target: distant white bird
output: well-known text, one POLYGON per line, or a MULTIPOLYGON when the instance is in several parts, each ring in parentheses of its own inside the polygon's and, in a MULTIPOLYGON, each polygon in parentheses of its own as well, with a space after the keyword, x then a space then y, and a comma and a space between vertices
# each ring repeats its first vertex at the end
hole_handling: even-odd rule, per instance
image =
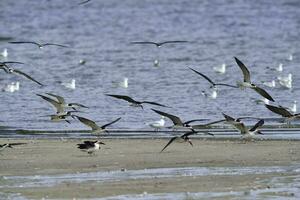
POLYGON ((207 92, 203 90, 201 93, 204 97, 211 99, 216 99, 218 94, 217 91, 217 89, 216 88, 212 88, 211 92, 209 93, 207 93, 207 92))
POLYGON ((13 93, 14 92, 19 90, 20 83, 18 82, 13 82, 9 84, 8 84, 2 88, 2 91, 9 92, 13 93))
POLYGON ((296 113, 297 111, 297 101, 295 100, 292 105, 293 106, 287 107, 287 110, 293 113, 296 113))
POLYGON ((113 82, 114 87, 117 87, 128 88, 128 79, 129 78, 125 77, 124 76, 123 81, 120 82, 114 81, 113 82))
POLYGON ((261 82, 264 83, 262 84, 268 87, 272 88, 276 87, 276 83, 275 80, 273 80, 269 82, 265 81, 261 82))
POLYGON ((226 65, 224 62, 221 66, 217 66, 213 67, 213 70, 217 73, 224 74, 226 71, 226 65))
POLYGON ((293 59, 293 55, 291 53, 288 58, 287 59, 287 60, 292 61, 293 59))
POLYGON ((9 57, 8 56, 8 52, 6 48, 1 52, 1 54, 0 55, 5 58, 9 57))
POLYGON ((69 89, 76 89, 76 80, 74 79, 72 79, 71 82, 60 83, 62 84, 60 85, 62 85, 69 89))
POLYGON ((155 131, 158 131, 159 129, 164 127, 165 123, 165 117, 163 116, 162 115, 160 120, 149 123, 146 124, 155 129, 155 131))
POLYGON ((283 71, 283 65, 281 62, 278 66, 278 67, 273 68, 269 67, 266 68, 268 69, 276 71, 281 72, 283 71))
POLYGON ((281 76, 277 77, 278 80, 280 85, 286 88, 290 88, 288 89, 292 88, 292 74, 290 73, 289 72, 288 76, 281 76))
POLYGON ((159 64, 159 60, 155 59, 153 64, 154 64, 155 67, 158 67, 160 63, 159 64))

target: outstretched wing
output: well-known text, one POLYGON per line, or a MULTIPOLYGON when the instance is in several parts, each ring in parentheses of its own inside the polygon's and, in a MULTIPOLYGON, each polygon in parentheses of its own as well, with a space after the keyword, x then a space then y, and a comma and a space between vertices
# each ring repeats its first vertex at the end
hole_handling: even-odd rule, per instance
POLYGON ((225 114, 226 113, 222 113, 222 114, 227 122, 232 122, 236 120, 234 118, 230 116, 225 114))
POLYGON ((172 121, 174 125, 179 125, 183 126, 184 125, 179 117, 163 112, 158 110, 152 109, 150 109, 157 113, 168 118, 172 121))
POLYGON ((107 128, 106 127, 111 125, 115 123, 121 119, 121 117, 120 117, 115 120, 100 127, 103 129, 107 128))
POLYGON ((29 79, 34 82, 40 85, 41 86, 43 86, 43 84, 32 78, 32 77, 25 73, 19 70, 14 69, 13 72, 17 74, 21 75, 27 78, 28 79, 29 79))
POLYGON ((58 101, 59 103, 64 104, 65 104, 65 99, 62 97, 61 96, 50 93, 45 93, 48 94, 50 96, 55 97, 58 101))
POLYGON ((85 125, 91 128, 93 129, 91 130, 96 130, 100 128, 95 122, 89 119, 82 117, 76 116, 77 119, 85 125))
POLYGON ((45 96, 38 94, 35 95, 42 97, 40 98, 42 98, 47 101, 55 107, 57 111, 57 113, 63 113, 64 111, 64 109, 61 104, 56 101, 55 100, 45 96))
POLYGON ((8 43, 15 44, 33 44, 39 46, 40 46, 40 44, 36 42, 28 41, 19 41, 15 42, 10 42, 8 43))
POLYGON ((70 48, 69 47, 64 45, 53 43, 44 43, 46 44, 42 44, 42 46, 57 46, 66 48, 70 48))
POLYGON ((174 137, 169 140, 169 141, 160 152, 160 153, 164 151, 174 140, 178 138, 177 136, 174 137))
POLYGON ((178 40, 174 40, 176 41, 169 41, 161 42, 160 45, 172 43, 188 43, 188 41, 178 40))
POLYGON ((79 3, 78 4, 78 5, 82 5, 87 3, 92 0, 87 0, 79 3))
POLYGON ((130 44, 152 44, 158 46, 160 46, 160 44, 155 42, 145 41, 143 42, 130 42, 130 44))
POLYGON ((275 100, 263 89, 257 86, 256 86, 251 89, 253 89, 259 94, 265 98, 273 102, 275 102, 275 100))
POLYGON ((238 88, 238 86, 230 85, 230 84, 216 83, 215 85, 225 86, 234 88, 238 88))
POLYGON ((155 105, 165 107, 171 108, 170 107, 165 105, 154 102, 147 101, 143 101, 140 103, 143 103, 155 105))
POLYGON ((242 71, 244 78, 244 82, 246 82, 250 83, 251 82, 250 77, 250 73, 246 66, 241 62, 238 58, 234 57, 236 62, 242 71))
POLYGON ((189 69, 190 69, 196 73, 204 78, 208 81, 214 86, 215 86, 215 83, 209 78, 205 75, 189 67, 189 69))
POLYGON ((286 109, 282 107, 278 107, 266 104, 265 103, 266 108, 267 108, 271 111, 284 117, 292 117, 293 115, 286 109))
POLYGON ((105 94, 105 95, 120 99, 127 101, 131 103, 137 103, 135 100, 128 96, 123 95, 119 95, 105 94))
POLYGON ((263 127, 264 121, 263 119, 259 120, 249 131, 254 131, 261 127, 262 125, 263 127))

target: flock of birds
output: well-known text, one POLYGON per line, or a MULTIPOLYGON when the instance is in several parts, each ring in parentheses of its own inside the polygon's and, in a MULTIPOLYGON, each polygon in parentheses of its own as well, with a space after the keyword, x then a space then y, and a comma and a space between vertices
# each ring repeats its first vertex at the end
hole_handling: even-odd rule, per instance
MULTIPOLYGON (((161 119, 153 123, 147 124, 157 130, 165 126, 165 118, 170 119, 173 123, 173 125, 167 128, 177 129, 182 128, 188 129, 188 131, 182 135, 172 137, 169 142, 165 145, 161 151, 163 151, 171 144, 175 141, 186 142, 193 146, 189 136, 202 133, 214 136, 213 134, 205 131, 201 131, 201 128, 207 127, 210 125, 225 122, 231 125, 238 130, 244 138, 251 138, 257 134, 262 134, 259 129, 264 125, 264 119, 249 117, 234 118, 222 112, 224 119, 219 120, 204 124, 195 125, 191 125, 191 123, 204 120, 202 119, 193 119, 188 121, 184 121, 175 115, 151 108, 151 110, 160 115, 161 119), (246 118, 258 119, 258 121, 252 128, 248 128, 241 120, 246 118)), ((120 117, 104 125, 100 125, 90 119, 79 116, 82 111, 79 109, 88 109, 88 106, 78 103, 70 103, 66 101, 64 97, 49 92, 44 94, 36 94, 36 95, 52 105, 55 110, 55 113, 45 116, 50 117, 50 121, 58 122, 63 121, 71 124, 70 119, 74 119, 79 121, 91 129, 91 133, 99 136, 104 132, 108 132, 107 127, 112 125, 122 119, 120 117)), ((188 67, 191 71, 208 81, 212 90, 215 91, 215 96, 217 96, 217 87, 228 87, 238 89, 251 89, 260 95, 266 100, 265 107, 274 113, 280 115, 286 119, 289 124, 291 120, 300 118, 300 113, 296 114, 293 113, 283 106, 279 106, 271 105, 270 102, 275 102, 274 98, 264 89, 258 86, 254 83, 251 80, 250 72, 244 63, 236 57, 234 57, 236 63, 243 75, 243 80, 234 85, 216 82, 198 70, 188 67)), ((11 65, 23 64, 25 63, 14 61, 5 61, 0 63, 0 69, 1 69, 8 74, 14 74, 24 77, 40 86, 44 85, 26 73, 19 70, 11 65)), ((136 100, 130 96, 111 94, 104 94, 107 96, 126 101, 132 106, 137 107, 144 108, 143 105, 146 104, 162 107, 171 107, 154 101, 136 100)), ((105 144, 99 140, 93 141, 85 141, 77 145, 79 149, 85 150, 89 153, 92 153, 96 150, 100 149, 100 146, 105 144)), ((18 41, 9 43, 14 44, 28 44, 35 45, 40 49, 46 46, 54 46, 68 48, 68 46, 54 43, 40 43, 29 41, 18 41)), ((131 42, 131 44, 154 45, 159 48, 163 45, 173 43, 185 43, 189 41, 178 41, 152 42, 131 42)), ((286 78, 280 77, 279 82, 291 85, 292 80, 290 75, 286 78)), ((17 145, 24 144, 22 143, 8 143, 0 146, 0 150, 17 145)), ((123 82, 114 84, 117 86, 128 88, 128 78, 124 78, 123 82)), ((218 68, 214 68, 215 71, 219 73, 225 73, 226 69, 226 65, 225 64, 218 68)), ((19 82, 15 82, 9 90, 19 90, 19 82)), ((66 87, 75 88, 75 80, 72 80, 72 82, 65 85, 66 87)), ((282 64, 274 70, 282 70, 282 64)), ((6 50, 2 53, 7 56, 7 52, 6 50)), ((273 86, 273 83, 268 86, 273 86)))

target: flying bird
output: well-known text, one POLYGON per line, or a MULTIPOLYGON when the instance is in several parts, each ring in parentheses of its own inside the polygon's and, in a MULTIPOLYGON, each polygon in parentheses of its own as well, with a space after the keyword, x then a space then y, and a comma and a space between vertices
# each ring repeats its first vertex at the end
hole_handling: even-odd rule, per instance
POLYGON ((82 151, 86 151, 88 154, 92 154, 97 150, 101 149, 100 145, 102 145, 100 144, 104 145, 106 144, 100 141, 96 140, 97 141, 84 141, 83 143, 79 144, 76 145, 79 147, 76 147, 82 150, 82 151))
POLYGON ((142 104, 149 104, 158 106, 167 107, 169 106, 165 106, 165 105, 154 102, 148 101, 136 101, 130 97, 128 96, 122 95, 118 95, 106 94, 106 96, 110 96, 115 98, 124 100, 130 103, 130 106, 139 107, 143 108, 142 104))
POLYGON ((300 113, 293 114, 285 108, 281 106, 278 107, 266 104, 265 103, 266 108, 267 108, 274 113, 275 113, 282 116, 282 117, 286 118, 288 123, 293 120, 296 119, 300 119, 300 113))
POLYGON ((104 125, 100 126, 98 125, 93 121, 89 119, 83 117, 77 116, 75 116, 77 119, 85 125, 91 128, 92 129, 91 133, 95 134, 99 134, 103 132, 109 132, 106 130, 106 126, 107 127, 115 123, 121 119, 121 117, 120 117, 113 121, 104 125))
POLYGON ((78 4, 78 5, 82 5, 87 3, 91 1, 92 0, 85 0, 87 1, 83 1, 79 3, 78 4))
POLYGON ((234 57, 237 64, 240 68, 242 70, 243 76, 244 77, 243 82, 239 82, 238 85, 239 87, 243 89, 244 88, 250 88, 254 90, 259 94, 265 98, 273 102, 274 102, 274 99, 263 89, 257 86, 253 83, 251 81, 250 77, 250 73, 246 66, 238 59, 235 57, 234 57))
POLYGON ((28 79, 40 85, 41 86, 42 86, 44 85, 27 74, 19 70, 15 69, 8 65, 6 64, 14 63, 23 64, 25 63, 17 62, 0 62, 0 69, 2 69, 8 74, 14 74, 23 76, 28 79))
POLYGON ((131 44, 149 44, 157 46, 155 47, 160 47, 165 44, 178 43, 188 43, 188 41, 178 40, 176 41, 169 41, 159 42, 145 41, 135 42, 131 42, 131 44))
POLYGON ((233 85, 221 83, 216 83, 212 81, 212 80, 202 73, 201 73, 197 71, 192 68, 189 67, 189 69, 190 69, 196 73, 201 76, 205 79, 212 85, 211 88, 214 87, 219 86, 217 85, 224 86, 225 86, 233 88, 238 88, 238 87, 233 85))
POLYGON ((31 41, 17 41, 15 42, 10 42, 8 43, 15 44, 33 44, 37 46, 41 49, 46 46, 55 46, 67 48, 69 47, 64 45, 53 43, 39 43, 31 41))

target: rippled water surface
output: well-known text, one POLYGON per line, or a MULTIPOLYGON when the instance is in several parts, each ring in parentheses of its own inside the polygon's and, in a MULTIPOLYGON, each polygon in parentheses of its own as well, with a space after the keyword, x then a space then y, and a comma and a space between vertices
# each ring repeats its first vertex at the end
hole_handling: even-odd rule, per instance
POLYGON ((300 2, 293 0, 263 1, 258 0, 250 1, 215 0, 197 1, 172 0, 157 1, 123 0, 94 0, 82 6, 77 5, 78 1, 42 0, 43 1, 27 0, 15 1, 4 0, 0 1, 0 37, 12 37, 12 41, 28 40, 59 43, 68 45, 72 48, 47 47, 40 49, 32 45, 18 45, 10 44, 6 41, 0 41, 0 51, 7 47, 9 56, 5 60, 17 60, 27 64, 14 66, 28 73, 38 80, 44 83, 46 87, 40 87, 34 83, 19 77, 6 75, 2 70, 0 74, 0 86, 15 81, 21 81, 20 91, 14 93, 0 92, 0 121, 1 125, 27 129, 85 129, 79 122, 68 123, 52 123, 47 118, 39 116, 52 114, 53 110, 49 104, 38 97, 35 93, 52 92, 64 96, 68 101, 82 103, 90 107, 83 116, 104 123, 121 116, 122 120, 113 126, 117 128, 144 128, 149 121, 157 120, 159 116, 150 110, 150 106, 145 106, 145 110, 129 107, 126 102, 108 97, 104 93, 129 95, 139 100, 156 101, 173 107, 171 108, 157 108, 179 116, 186 120, 196 118, 220 119, 222 111, 235 116, 249 115, 256 116, 275 117, 272 113, 261 105, 256 105, 250 98, 261 98, 253 91, 246 92, 223 87, 216 100, 206 100, 200 92, 209 88, 208 82, 191 71, 186 67, 191 66, 209 76, 214 80, 233 84, 242 79, 241 71, 234 62, 233 56, 237 56, 248 66, 253 76, 253 81, 260 85, 262 80, 269 81, 280 75, 293 74, 293 90, 288 90, 277 87, 273 89, 266 88, 280 104, 287 106, 299 98, 299 74, 297 70, 300 63, 299 48, 300 2), (163 41, 166 40, 187 40, 191 43, 166 45, 159 49, 153 46, 128 44, 133 41, 163 41), (113 87, 112 81, 120 81, 125 77, 129 77, 129 85, 127 89, 113 87), (227 73, 222 75, 217 74, 211 69, 224 63, 228 66, 227 73), (76 79, 76 90, 65 89, 60 83, 76 79), (266 67, 275 67, 283 63, 284 71, 280 73, 266 69, 266 67), (156 59, 160 59, 160 66, 155 68, 152 62, 156 59), (78 64, 80 59, 87 60, 85 65, 78 64), (294 55, 292 61, 287 60, 290 54, 294 55))

